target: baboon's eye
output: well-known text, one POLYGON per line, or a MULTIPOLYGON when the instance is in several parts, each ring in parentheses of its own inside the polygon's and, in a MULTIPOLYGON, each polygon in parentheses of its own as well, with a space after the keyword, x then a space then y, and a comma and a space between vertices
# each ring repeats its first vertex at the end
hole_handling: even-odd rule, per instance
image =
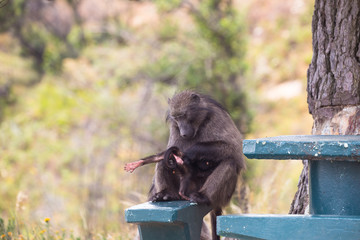
POLYGON ((173 115, 172 118, 177 121, 177 120, 181 120, 186 118, 186 114, 176 114, 178 115, 173 115))

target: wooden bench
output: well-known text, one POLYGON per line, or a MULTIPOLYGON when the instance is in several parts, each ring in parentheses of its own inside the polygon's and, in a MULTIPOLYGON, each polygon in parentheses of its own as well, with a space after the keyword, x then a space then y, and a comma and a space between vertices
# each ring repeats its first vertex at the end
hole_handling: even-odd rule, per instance
MULTIPOLYGON (((310 215, 230 215, 217 217, 217 235, 245 239, 267 239, 272 240, 293 239, 347 239, 360 239, 360 136, 283 136, 278 137, 250 140, 244 140, 243 151, 248 158, 265 159, 309 159, 310 215)), ((125 218, 128 223, 137 223, 141 240, 199 240, 203 217, 211 210, 209 207, 196 205, 187 201, 177 201, 173 202, 145 203, 126 209, 125 218)))
POLYGON ((274 239, 278 240, 287 239, 344 239, 348 240, 355 239, 360 239, 360 136, 285 136, 251 140, 244 140, 243 151, 248 158, 263 159, 309 159, 309 184, 310 206, 310 215, 253 215, 249 214, 221 216, 217 218, 217 235, 245 239, 274 239))

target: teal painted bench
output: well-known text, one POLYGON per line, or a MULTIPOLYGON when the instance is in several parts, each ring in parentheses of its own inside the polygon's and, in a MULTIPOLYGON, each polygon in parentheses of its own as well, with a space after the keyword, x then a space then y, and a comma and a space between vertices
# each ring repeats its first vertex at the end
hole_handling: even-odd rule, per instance
POLYGON ((333 239, 360 240, 360 136, 321 136, 312 135, 308 136, 284 136, 243 141, 243 152, 248 158, 263 159, 309 159, 309 181, 310 215, 253 215, 249 214, 218 216, 217 221, 217 235, 243 239, 267 239, 272 240, 299 239, 333 239))
POLYGON ((191 203, 188 201, 173 201, 169 202, 153 202, 155 203, 148 202, 131 207, 125 210, 125 220, 129 223, 137 223, 140 237, 141 240, 199 240, 202 226, 203 218, 211 209, 210 207, 203 205, 198 205, 195 203, 191 203))

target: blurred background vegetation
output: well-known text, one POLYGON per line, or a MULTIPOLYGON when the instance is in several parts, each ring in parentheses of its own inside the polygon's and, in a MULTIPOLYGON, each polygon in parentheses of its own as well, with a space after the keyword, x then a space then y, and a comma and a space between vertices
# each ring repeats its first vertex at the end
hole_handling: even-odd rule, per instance
MULTIPOLYGON (((151 1, 91 0, 2 0, 0 11, 0 197, 0 233, 5 233, 4 238, 33 239, 75 239, 75 235, 83 239, 132 239, 136 233, 136 226, 124 223, 124 208, 146 201, 155 165, 142 167, 131 174, 123 172, 124 164, 165 149, 168 133, 165 118, 168 98, 181 89, 192 88, 211 95, 225 105, 246 139, 289 134, 310 134, 313 119, 308 113, 306 99, 306 72, 312 56, 311 39, 311 24, 313 1, 307 0, 247 0, 155 0, 151 1), (6 232, 14 232, 11 237, 6 232)), ((226 213, 287 213, 303 166, 300 161, 247 160, 248 169, 226 213)))

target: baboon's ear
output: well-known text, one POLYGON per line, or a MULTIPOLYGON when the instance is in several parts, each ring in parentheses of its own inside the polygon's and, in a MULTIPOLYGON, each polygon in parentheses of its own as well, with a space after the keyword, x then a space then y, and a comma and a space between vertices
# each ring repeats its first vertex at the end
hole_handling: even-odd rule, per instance
POLYGON ((200 96, 194 93, 191 94, 191 99, 193 103, 199 103, 200 101, 200 96))

